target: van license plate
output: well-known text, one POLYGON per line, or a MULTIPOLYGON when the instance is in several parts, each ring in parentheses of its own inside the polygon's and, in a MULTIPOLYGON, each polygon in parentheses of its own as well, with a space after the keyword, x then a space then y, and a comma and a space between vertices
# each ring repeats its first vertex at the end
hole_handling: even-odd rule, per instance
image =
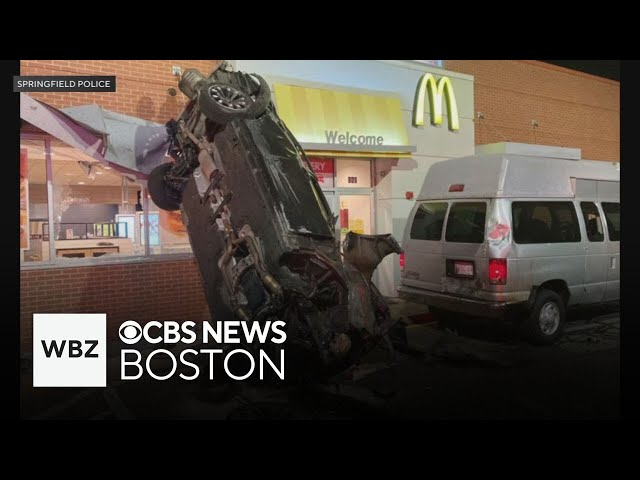
POLYGON ((455 261, 454 264, 454 274, 458 276, 470 277, 474 277, 474 267, 473 263, 463 262, 459 262, 455 261))

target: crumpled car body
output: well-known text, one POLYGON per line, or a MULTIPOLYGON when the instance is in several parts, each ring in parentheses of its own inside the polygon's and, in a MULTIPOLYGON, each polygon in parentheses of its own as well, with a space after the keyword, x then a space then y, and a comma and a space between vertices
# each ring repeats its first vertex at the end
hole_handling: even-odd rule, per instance
POLYGON ((254 322, 282 320, 286 323, 287 341, 285 345, 288 379, 316 378, 337 373, 355 362, 387 333, 393 323, 386 301, 370 280, 373 270, 386 255, 400 252, 400 247, 391 235, 361 235, 349 233, 341 251, 334 229, 335 220, 303 150, 278 115, 270 97, 269 87, 261 77, 232 71, 224 66, 206 78, 193 69, 185 72, 179 87, 191 100, 180 118, 166 125, 173 139, 169 152, 175 161, 156 168, 149 177, 149 190, 155 205, 168 210, 180 209, 201 275, 212 320, 235 320, 254 322))

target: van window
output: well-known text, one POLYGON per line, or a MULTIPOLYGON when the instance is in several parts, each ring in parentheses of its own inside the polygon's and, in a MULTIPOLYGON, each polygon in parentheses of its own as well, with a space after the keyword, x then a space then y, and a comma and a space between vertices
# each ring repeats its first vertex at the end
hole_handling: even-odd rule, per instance
POLYGON ((424 203, 419 205, 412 224, 410 234, 410 239, 425 240, 433 240, 440 241, 442 236, 442 231, 447 207, 447 203, 424 203))
POLYGON ((587 237, 590 242, 604 242, 604 231, 599 212, 594 202, 582 202, 580 204, 586 228, 587 237))
POLYGON ((484 239, 486 212, 486 203, 463 202, 452 204, 448 217, 445 238, 447 242, 472 243, 482 243, 484 239))
POLYGON ((579 242, 581 238, 575 207, 572 202, 512 202, 512 212, 515 242, 519 244, 554 243, 579 242))
POLYGON ((607 227, 610 241, 620 241, 620 203, 609 203, 603 202, 601 205, 606 218, 607 223, 607 227))

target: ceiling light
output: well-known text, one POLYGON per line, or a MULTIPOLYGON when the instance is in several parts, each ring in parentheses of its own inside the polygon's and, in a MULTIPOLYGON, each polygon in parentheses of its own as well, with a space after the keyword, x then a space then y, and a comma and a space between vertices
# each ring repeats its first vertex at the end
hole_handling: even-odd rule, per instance
POLYGON ((106 166, 102 167, 106 170, 111 170, 112 168, 113 167, 106 166))
POLYGON ((98 171, 94 172, 98 175, 101 175, 105 173, 101 171, 100 171, 98 171))
POLYGON ((81 181, 77 183, 80 185, 84 185, 86 183, 82 181, 81 181))

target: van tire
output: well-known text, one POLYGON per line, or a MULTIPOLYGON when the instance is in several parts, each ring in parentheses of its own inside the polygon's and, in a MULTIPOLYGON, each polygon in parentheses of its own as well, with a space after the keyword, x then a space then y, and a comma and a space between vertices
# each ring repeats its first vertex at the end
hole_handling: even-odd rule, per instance
POLYGON ((531 343, 537 345, 550 345, 554 343, 562 336, 566 317, 566 308, 565 303, 561 296, 552 290, 542 289, 537 294, 534 303, 529 311, 529 315, 523 324, 523 333, 525 338, 531 343))

